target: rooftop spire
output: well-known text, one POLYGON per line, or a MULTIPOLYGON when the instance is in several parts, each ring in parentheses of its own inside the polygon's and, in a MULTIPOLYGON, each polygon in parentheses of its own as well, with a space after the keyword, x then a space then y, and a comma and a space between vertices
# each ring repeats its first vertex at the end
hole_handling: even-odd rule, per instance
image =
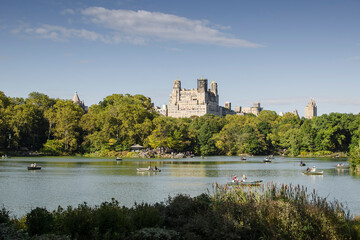
POLYGON ((72 99, 73 102, 76 103, 80 103, 80 99, 76 91, 75 92, 75 93, 72 99))

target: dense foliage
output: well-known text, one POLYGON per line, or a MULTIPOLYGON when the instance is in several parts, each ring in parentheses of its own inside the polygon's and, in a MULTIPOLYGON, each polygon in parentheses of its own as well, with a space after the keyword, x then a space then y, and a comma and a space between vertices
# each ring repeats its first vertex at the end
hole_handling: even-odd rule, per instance
POLYGON ((87 114, 77 105, 68 100, 53 99, 44 94, 34 92, 26 99, 8 97, 0 91, 0 153, 15 153, 40 151, 48 155, 70 155, 96 152, 104 156, 110 156, 123 151, 128 151, 130 146, 137 143, 149 148, 157 148, 170 149, 175 152, 184 152, 188 151, 198 155, 281 154, 285 154, 294 156, 312 154, 324 155, 337 152, 342 152, 353 156, 358 162, 360 149, 360 115, 333 113, 316 117, 311 120, 300 118, 290 112, 281 117, 273 111, 263 110, 258 117, 251 114, 245 116, 233 115, 222 117, 207 115, 200 117, 184 118, 178 119, 160 116, 153 108, 150 99, 140 95, 130 95, 114 94, 105 98, 98 104, 92 105, 87 114))
POLYGON ((99 206, 91 207, 84 203, 75 208, 69 206, 65 209, 60 207, 56 210, 50 212, 44 208, 35 208, 20 220, 10 218, 8 213, 4 208, 0 213, 0 239, 126 239, 130 240, 143 239, 171 239, 175 240, 186 239, 335 239, 359 239, 359 220, 352 218, 339 202, 328 202, 313 192, 309 194, 301 187, 268 185, 258 188, 250 188, 234 187, 230 189, 226 186, 214 186, 214 194, 203 194, 193 198, 186 195, 178 195, 168 199, 166 203, 146 204, 147 203, 135 204, 132 208, 123 207, 114 199, 110 202, 104 202, 99 206))

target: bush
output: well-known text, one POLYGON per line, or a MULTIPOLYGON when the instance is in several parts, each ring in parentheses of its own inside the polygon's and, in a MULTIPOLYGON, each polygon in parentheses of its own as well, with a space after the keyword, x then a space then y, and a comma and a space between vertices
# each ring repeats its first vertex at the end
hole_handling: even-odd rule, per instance
POLYGON ((9 212, 10 211, 8 211, 4 208, 3 207, 0 211, 0 224, 4 223, 8 223, 10 221, 9 212))
POLYGON ((15 227, 8 224, 3 223, 1 224, 0 225, 0 239, 3 240, 15 240, 19 239, 24 240, 29 239, 28 235, 23 231, 15 228, 15 227))
POLYGON ((129 209, 125 208, 126 207, 121 208, 117 200, 114 199, 110 202, 105 202, 100 205, 100 207, 97 207, 94 213, 94 224, 97 231, 97 236, 101 239, 120 239, 130 232, 132 227, 129 218, 130 218, 129 209))
POLYGON ((57 231, 62 234, 69 235, 73 239, 94 239, 94 223, 93 219, 94 215, 94 211, 86 204, 88 203, 78 204, 78 208, 73 209, 70 205, 64 212, 59 206, 58 212, 54 213, 56 221, 57 231))
POLYGON ((38 208, 40 207, 33 209, 31 212, 26 215, 26 219, 25 224, 26 224, 27 230, 30 236, 43 234, 48 233, 52 231, 54 227, 54 220, 53 215, 44 208, 38 208))
POLYGON ((5 223, 0 224, 0 239, 28 239, 27 235, 20 229, 26 229, 33 239, 125 239, 129 240, 148 239, 204 239, 208 240, 227 239, 359 239, 360 233, 360 222, 359 218, 352 219, 348 211, 337 201, 330 202, 323 198, 318 196, 315 191, 308 193, 305 187, 286 185, 278 185, 273 184, 259 187, 242 187, 214 186, 213 194, 202 194, 196 197, 179 194, 173 198, 169 197, 167 203, 145 204, 135 204, 132 208, 120 207, 118 202, 114 199, 110 202, 104 202, 100 206, 90 207, 85 203, 81 204, 76 208, 69 207, 65 210, 60 207, 52 213, 43 208, 36 208, 26 215, 25 227, 21 224, 21 220, 11 220, 7 211, 3 209, 0 215, 5 223))
POLYGON ((173 230, 169 230, 161 228, 144 228, 142 229, 137 231, 127 238, 127 240, 180 240, 180 234, 177 232, 173 230))
POLYGON ((143 204, 135 204, 135 206, 132 210, 131 212, 132 224, 134 226, 136 230, 144 228, 154 228, 162 226, 163 222, 163 217, 158 209, 155 207, 145 203, 141 203, 143 204))

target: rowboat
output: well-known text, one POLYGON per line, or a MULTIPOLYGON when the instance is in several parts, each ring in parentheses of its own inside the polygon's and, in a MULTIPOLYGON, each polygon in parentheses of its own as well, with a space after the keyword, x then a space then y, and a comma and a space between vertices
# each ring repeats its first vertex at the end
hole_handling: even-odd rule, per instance
POLYGON ((244 157, 241 157, 241 160, 248 160, 244 157))
POLYGON ((323 175, 323 171, 313 171, 315 172, 310 171, 306 171, 304 172, 303 173, 303 174, 308 175, 323 175))
POLYGON ((116 161, 122 161, 122 158, 118 157, 117 156, 116 161))
POLYGON ((266 158, 262 161, 266 163, 271 163, 272 162, 270 158, 266 158))
POLYGON ((161 170, 160 169, 156 169, 156 170, 152 168, 151 169, 147 168, 137 168, 137 171, 140 172, 161 172, 161 170))
POLYGON ((30 166, 26 168, 28 169, 26 170, 41 170, 41 167, 39 166, 32 167, 30 166))
POLYGON ((306 163, 302 162, 300 162, 300 166, 306 166, 306 163))
POLYGON ((228 182, 227 185, 232 186, 258 186, 262 184, 263 180, 256 180, 254 181, 244 181, 246 182, 240 181, 232 182, 228 182))

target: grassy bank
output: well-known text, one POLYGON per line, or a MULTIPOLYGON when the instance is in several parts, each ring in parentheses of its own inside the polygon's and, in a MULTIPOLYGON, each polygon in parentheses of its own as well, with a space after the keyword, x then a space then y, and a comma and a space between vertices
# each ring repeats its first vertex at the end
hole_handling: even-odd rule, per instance
POLYGON ((179 195, 164 202, 153 204, 140 203, 130 208, 121 206, 116 200, 92 207, 84 203, 75 208, 69 206, 65 209, 60 207, 51 212, 43 208, 34 209, 21 219, 15 219, 10 217, 8 212, 4 209, 0 212, 0 239, 142 239, 301 239, 358 239, 360 235, 359 227, 360 223, 359 219, 354 219, 344 207, 338 202, 329 202, 324 198, 319 197, 315 192, 308 193, 303 187, 269 185, 258 188, 243 188, 214 185, 213 192, 195 197, 190 197, 186 195, 179 195))

